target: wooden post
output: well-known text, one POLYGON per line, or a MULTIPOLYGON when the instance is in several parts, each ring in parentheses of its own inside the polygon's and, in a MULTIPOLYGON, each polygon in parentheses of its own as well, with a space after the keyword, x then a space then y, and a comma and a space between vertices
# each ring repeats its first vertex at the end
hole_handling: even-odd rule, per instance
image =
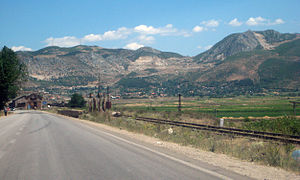
POLYGON ((295 101, 291 101, 289 102, 293 104, 293 111, 295 117, 296 115, 296 105, 299 104, 300 104, 300 102, 295 101))

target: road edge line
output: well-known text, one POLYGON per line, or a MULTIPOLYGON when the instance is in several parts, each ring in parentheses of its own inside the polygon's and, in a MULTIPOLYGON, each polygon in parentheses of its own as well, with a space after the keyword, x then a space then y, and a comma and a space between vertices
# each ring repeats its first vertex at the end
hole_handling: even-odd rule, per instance
POLYGON ((152 149, 142 145, 132 142, 122 138, 106 132, 102 131, 101 131, 98 129, 91 127, 90 126, 86 124, 81 124, 84 126, 90 129, 98 131, 119 140, 124 142, 135 146, 140 148, 151 152, 167 158, 185 165, 187 166, 201 171, 219 178, 228 180, 232 180, 232 179, 226 176, 213 171, 209 170, 206 169, 193 164, 182 160, 166 154, 152 149))

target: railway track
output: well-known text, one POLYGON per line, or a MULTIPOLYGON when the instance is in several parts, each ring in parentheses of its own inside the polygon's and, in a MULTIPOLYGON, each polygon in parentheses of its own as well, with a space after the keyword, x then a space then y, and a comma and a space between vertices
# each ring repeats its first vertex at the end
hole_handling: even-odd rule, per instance
MULTIPOLYGON (((300 144, 300 136, 293 135, 289 135, 277 133, 266 132, 256 131, 241 129, 234 128, 224 127, 215 126, 202 124, 192 123, 177 121, 172 121, 168 120, 151 118, 141 117, 135 117, 135 120, 148 122, 160 124, 165 124, 195 129, 203 130, 212 131, 220 133, 237 135, 257 138, 269 140, 285 142, 287 143, 300 144)), ((132 116, 123 115, 124 117, 128 117, 133 118, 132 116)))

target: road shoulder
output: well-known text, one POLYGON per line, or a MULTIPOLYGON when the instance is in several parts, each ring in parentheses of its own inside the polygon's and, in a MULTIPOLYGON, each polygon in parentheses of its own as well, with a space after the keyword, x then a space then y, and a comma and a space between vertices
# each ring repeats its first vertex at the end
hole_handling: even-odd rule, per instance
POLYGON ((192 163, 203 166, 208 169, 214 170, 226 175, 228 171, 234 172, 240 175, 256 179, 300 179, 300 175, 290 172, 286 171, 282 169, 258 164, 258 163, 243 161, 239 159, 222 154, 215 153, 201 150, 193 147, 187 146, 183 146, 175 143, 163 141, 159 139, 141 134, 131 132, 118 128, 86 120, 78 119, 57 114, 47 112, 47 113, 58 116, 68 119, 73 120, 93 128, 99 129, 100 131, 104 131, 129 140, 135 142, 144 146, 152 148, 161 152, 167 153, 172 156, 180 158, 192 163), (197 164, 199 161, 204 163, 197 164), (224 172, 222 169, 229 170, 224 172))

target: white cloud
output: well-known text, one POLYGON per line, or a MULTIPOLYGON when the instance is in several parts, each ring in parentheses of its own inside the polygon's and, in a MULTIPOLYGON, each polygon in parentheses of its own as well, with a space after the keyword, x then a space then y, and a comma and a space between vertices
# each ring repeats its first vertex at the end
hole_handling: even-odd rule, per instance
POLYGON ((87 35, 83 37, 83 41, 91 42, 100 41, 102 40, 102 39, 101 35, 97 34, 98 35, 92 34, 88 34, 90 35, 87 35))
POLYGON ((207 50, 211 48, 212 47, 214 46, 212 45, 202 46, 200 45, 196 47, 199 49, 206 50, 207 50))
POLYGON ((207 27, 218 27, 219 26, 219 22, 217 20, 212 19, 212 20, 207 21, 203 21, 200 23, 207 27))
POLYGON ((196 26, 193 28, 193 32, 200 32, 204 30, 205 29, 201 26, 196 26))
POLYGON ((121 27, 120 29, 108 31, 103 34, 90 34, 83 37, 82 40, 86 42, 91 42, 107 40, 113 40, 124 39, 128 37, 128 35, 132 33, 131 30, 125 27, 121 27))
POLYGON ((152 26, 142 25, 136 26, 134 29, 135 32, 143 34, 154 34, 152 35, 156 34, 165 35, 163 36, 174 34, 178 32, 179 31, 175 28, 174 28, 172 24, 168 24, 164 27, 160 27, 156 28, 152 26))
POLYGON ((235 18, 228 23, 229 25, 237 27, 237 26, 241 26, 243 23, 238 21, 238 20, 239 19, 235 18))
POLYGON ((188 37, 192 36, 192 33, 184 31, 181 33, 184 37, 188 37))
POLYGON ((156 39, 152 36, 140 35, 138 38, 139 41, 145 44, 152 44, 155 40, 156 39))
MULTIPOLYGON (((110 30, 101 34, 88 34, 80 38, 72 36, 67 36, 58 38, 50 37, 44 41, 46 44, 46 46, 54 46, 69 47, 78 45, 83 43, 84 44, 90 42, 106 41, 113 40, 120 40, 124 39, 128 40, 130 36, 130 42, 134 42, 138 43, 135 45, 148 44, 152 44, 155 40, 155 35, 164 36, 182 36, 187 37, 191 36, 191 32, 188 32, 184 30, 179 30, 174 28, 172 24, 168 24, 162 27, 156 27, 144 25, 141 25, 131 28, 122 27, 115 30, 110 30)), ((130 47, 135 44, 130 43, 132 44, 130 47)))
POLYGON ((263 18, 260 16, 255 18, 254 17, 250 17, 247 21, 246 24, 249 26, 267 25, 275 25, 282 24, 285 22, 280 18, 276 19, 273 23, 271 20, 263 18))
POLYGON ((128 37, 128 35, 132 33, 130 30, 125 27, 122 27, 117 30, 109 31, 105 32, 102 36, 103 40, 111 40, 124 39, 128 37))
POLYGON ((208 50, 214 46, 212 45, 208 45, 203 48, 206 50, 208 50))
POLYGON ((159 32, 159 30, 158 29, 153 27, 154 26, 139 25, 138 27, 137 25, 134 29, 136 32, 148 34, 158 34, 159 32))
POLYGON ((70 47, 78 45, 80 45, 80 39, 77 38, 73 36, 64 36, 66 37, 59 38, 55 38, 51 37, 45 40, 45 42, 48 44, 45 46, 55 46, 66 47, 70 47))
POLYGON ((134 43, 130 43, 123 47, 126 49, 129 49, 134 50, 138 49, 142 47, 144 47, 144 45, 140 44, 136 43, 138 42, 132 42, 134 43))
POLYGON ((11 49, 16 52, 17 51, 32 51, 32 49, 30 48, 28 48, 24 46, 12 46, 11 49))
POLYGON ((261 17, 262 16, 260 16, 255 18, 251 17, 249 18, 246 23, 247 25, 252 26, 263 25, 268 21, 266 19, 261 17))
POLYGON ((282 24, 286 23, 280 18, 276 19, 273 23, 273 25, 282 24))
POLYGON ((216 31, 216 27, 220 26, 219 25, 219 21, 212 19, 213 20, 203 21, 199 24, 203 25, 201 26, 198 25, 196 26, 191 30, 194 32, 198 32, 207 31, 209 30, 216 31))

